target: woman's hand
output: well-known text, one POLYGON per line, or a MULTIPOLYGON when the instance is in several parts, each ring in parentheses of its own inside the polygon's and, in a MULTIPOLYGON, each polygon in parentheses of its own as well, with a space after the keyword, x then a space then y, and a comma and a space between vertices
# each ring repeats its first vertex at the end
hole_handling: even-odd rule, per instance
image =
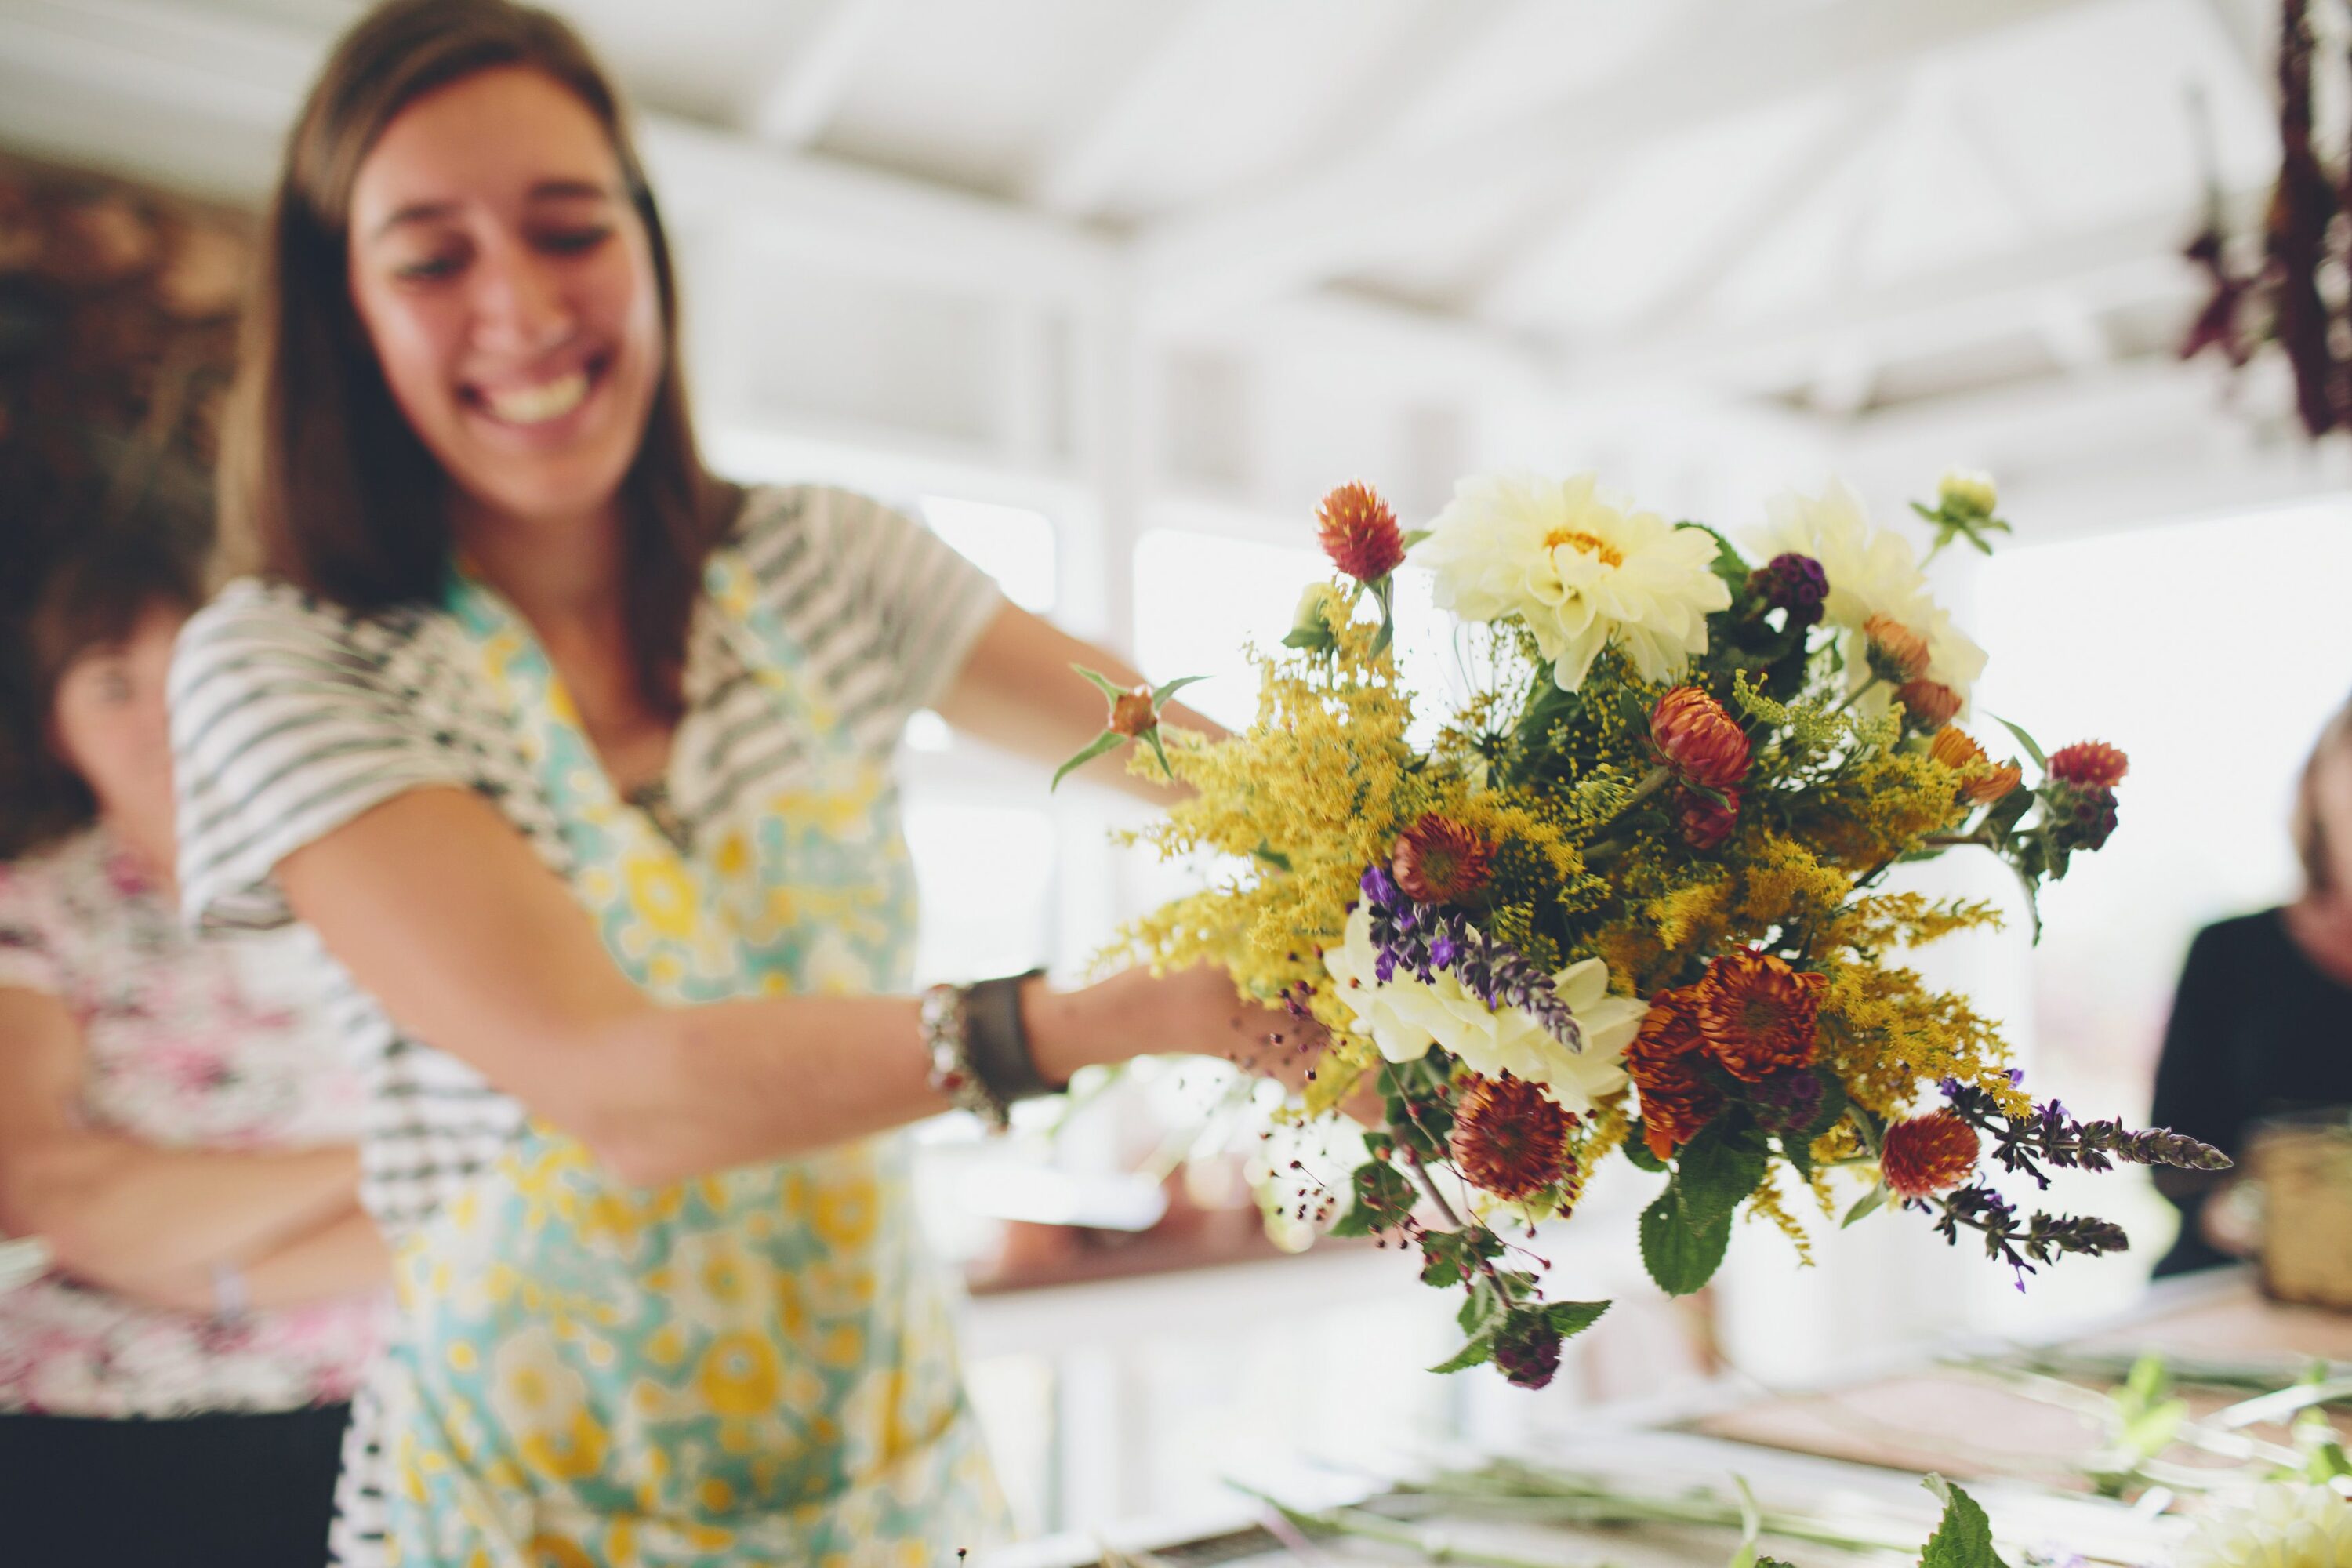
MULTIPOLYGON (((1039 1068, 1050 1082, 1065 1082, 1078 1067, 1121 1060, 1139 1055, 1194 1055, 1223 1058, 1250 1073, 1274 1079, 1295 1093, 1304 1093, 1315 1079, 1330 1037, 1320 1024, 1283 1008, 1243 999, 1227 973, 1206 963, 1157 976, 1139 968, 1122 973, 1080 991, 1056 994, 1035 983, 1024 997, 1024 1021, 1039 1068)), ((1381 1104, 1368 1082, 1353 1092, 1340 1109, 1368 1126, 1381 1124, 1381 1104)))

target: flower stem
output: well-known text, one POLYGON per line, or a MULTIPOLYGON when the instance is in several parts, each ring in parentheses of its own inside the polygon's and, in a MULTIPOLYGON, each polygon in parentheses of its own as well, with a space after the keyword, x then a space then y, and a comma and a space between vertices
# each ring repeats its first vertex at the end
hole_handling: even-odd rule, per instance
POLYGON ((1616 820, 1628 813, 1635 806, 1664 787, 1673 777, 1673 771, 1664 763, 1653 766, 1643 777, 1615 811, 1591 826, 1596 829, 1616 820))
POLYGON ((1860 686, 1856 688, 1830 711, 1834 714, 1844 713, 1863 696, 1882 683, 1882 678, 1874 673, 1860 686))

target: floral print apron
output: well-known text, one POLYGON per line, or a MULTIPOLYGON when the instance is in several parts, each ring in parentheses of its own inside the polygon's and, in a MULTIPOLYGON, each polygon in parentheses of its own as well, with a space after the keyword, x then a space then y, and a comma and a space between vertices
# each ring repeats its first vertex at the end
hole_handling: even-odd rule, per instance
MULTIPOLYGON (((534 1121, 497 1166, 404 1249, 396 1271, 404 1317, 384 1376, 394 1561, 463 1568, 718 1568, 718 1564, 946 1565, 1002 1534, 1003 1511, 959 1376, 946 1291, 916 1231, 903 1141, 880 1138, 656 1189, 630 1189, 602 1172, 577 1142, 534 1121)), ((775 993, 890 993, 907 988, 914 923, 914 882, 887 775, 861 753, 739 559, 722 550, 709 566, 703 606, 815 764, 705 831, 687 854, 615 795, 550 663, 520 619, 481 584, 461 576, 448 601, 563 827, 572 890, 595 919, 611 958, 662 1002, 686 1005, 775 993)))

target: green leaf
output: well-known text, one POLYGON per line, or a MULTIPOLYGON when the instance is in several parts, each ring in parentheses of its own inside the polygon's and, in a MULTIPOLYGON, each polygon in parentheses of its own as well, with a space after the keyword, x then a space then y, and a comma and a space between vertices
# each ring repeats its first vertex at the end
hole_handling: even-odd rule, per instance
POLYGON ((1457 1324, 1464 1334, 1475 1337, 1498 1324, 1506 1312, 1506 1306, 1499 1292, 1491 1280, 1482 1275, 1473 1280, 1463 1307, 1457 1314, 1457 1324))
POLYGON ((1696 1230, 1729 1216, 1764 1180, 1769 1152, 1764 1135, 1737 1110, 1710 1123, 1684 1146, 1675 1163, 1675 1191, 1685 1223, 1696 1230))
POLYGON ((1093 684, 1109 699, 1115 702, 1120 698, 1130 694, 1128 689, 1099 672, 1081 665, 1074 664, 1070 667, 1093 684))
POLYGON ((1927 1543, 1921 1561, 1921 1568, 2009 1568, 1995 1552, 1990 1521, 1982 1509, 1964 1490, 1932 1473, 1921 1483, 1944 1503, 1944 1510, 1937 1532, 1927 1543))
POLYGON ((1210 679, 1204 676, 1187 676, 1171 680, 1161 685, 1152 691, 1151 700, 1155 711, 1164 706, 1172 695, 1185 687, 1210 679))
POLYGON ((1463 1371, 1491 1361, 1495 1353, 1496 1333, 1490 1331, 1471 1340, 1451 1358, 1428 1369, 1432 1373, 1449 1373, 1463 1371))
POLYGON ((2009 721, 1995 715, 1993 717, 2017 739, 2038 767, 2046 771, 2048 764, 2047 757, 2041 747, 2022 728, 2009 721))
POLYGON ((1612 1302, 1604 1300, 1596 1302, 1562 1302, 1550 1304, 1542 1309, 1547 1323, 1564 1339, 1573 1337, 1590 1327, 1607 1312, 1612 1302))
POLYGON ((1172 784, 1176 780, 1157 725, 1145 732, 1143 738, 1152 750, 1166 779, 1172 784))
POLYGON ((1499 1255, 1504 1247, 1500 1238, 1486 1226, 1473 1225, 1457 1231, 1430 1231, 1423 1238, 1424 1265, 1421 1277, 1423 1283, 1437 1287, 1466 1284, 1478 1273, 1479 1263, 1499 1255))
POLYGON ((1883 1181, 1850 1207, 1841 1223, 1841 1228, 1849 1227, 1884 1205, 1891 1194, 1883 1181))
POLYGON ((1622 1147, 1626 1158, 1640 1169, 1654 1173, 1664 1173, 1666 1169, 1665 1163, 1651 1152, 1646 1142, 1641 1122, 1637 1121, 1633 1124, 1622 1147))
POLYGON ((1417 1194, 1411 1182, 1389 1162, 1370 1160, 1357 1167, 1352 1175, 1353 1207, 1333 1226, 1330 1235, 1342 1237, 1361 1236, 1397 1226, 1411 1211, 1417 1194))
POLYGON ((1336 638, 1327 628, 1320 630, 1309 627, 1298 627, 1289 632, 1281 640, 1281 646, 1302 651, 1321 651, 1329 649, 1336 646, 1336 638))
POLYGON ((1059 784, 1069 773, 1121 744, 1127 738, 1114 731, 1105 731, 1092 742, 1064 763, 1057 770, 1049 787, 1049 793, 1057 788, 1059 784))
POLYGON ((1639 1226, 1642 1258, 1653 1279, 1670 1295, 1688 1295, 1702 1288, 1718 1268, 1727 1249, 1731 1221, 1727 1213, 1709 1226, 1695 1228, 1686 1222, 1672 1186, 1643 1212, 1639 1226))
POLYGON ((1252 852, 1253 858, 1285 872, 1290 871, 1293 868, 1288 856, 1274 849, 1262 841, 1252 852))
POLYGON ((1732 1479, 1738 1492, 1741 1520, 1741 1544, 1730 1560, 1729 1568, 1753 1568, 1757 1561, 1757 1547, 1761 1530, 1761 1515, 1751 1488, 1743 1477, 1735 1474, 1732 1479))

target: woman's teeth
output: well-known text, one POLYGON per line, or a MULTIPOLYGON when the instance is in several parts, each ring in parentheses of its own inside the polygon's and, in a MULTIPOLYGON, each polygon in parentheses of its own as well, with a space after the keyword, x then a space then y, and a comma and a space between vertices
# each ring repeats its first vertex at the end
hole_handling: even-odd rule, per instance
POLYGON ((517 425, 536 425, 560 418, 578 406, 585 398, 591 383, 585 370, 579 370, 536 386, 483 393, 483 402, 492 415, 503 422, 517 425))

